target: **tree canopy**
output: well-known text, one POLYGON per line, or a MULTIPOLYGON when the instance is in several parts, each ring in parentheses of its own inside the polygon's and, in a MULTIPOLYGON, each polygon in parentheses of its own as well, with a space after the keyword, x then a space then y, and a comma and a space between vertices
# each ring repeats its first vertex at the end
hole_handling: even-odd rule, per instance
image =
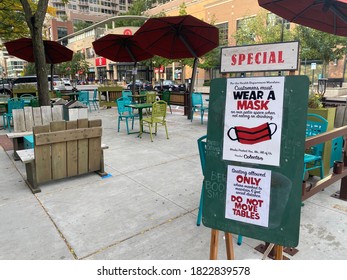
POLYGON ((298 25, 294 31, 294 38, 300 42, 301 50, 301 59, 315 60, 319 60, 323 61, 323 72, 326 76, 326 68, 328 64, 336 59, 341 59, 347 52, 347 38, 345 37, 337 36, 323 32, 310 28, 298 25))

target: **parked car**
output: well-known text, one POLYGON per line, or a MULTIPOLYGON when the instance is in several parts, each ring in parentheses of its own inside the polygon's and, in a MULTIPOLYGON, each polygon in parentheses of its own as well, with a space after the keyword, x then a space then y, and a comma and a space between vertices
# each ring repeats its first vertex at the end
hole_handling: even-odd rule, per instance
POLYGON ((185 84, 176 84, 174 81, 170 80, 164 80, 162 84, 162 86, 160 83, 155 85, 154 88, 154 90, 159 91, 162 89, 165 90, 173 91, 177 92, 186 91, 186 87, 185 84))
MULTIPOLYGON (((37 88, 37 77, 35 76, 21 76, 23 77, 19 77, 13 80, 12 85, 12 89, 17 89, 22 88, 28 86, 32 86, 36 88, 37 88)), ((63 81, 56 75, 54 75, 53 78, 53 90, 64 90, 66 89, 63 81)), ((51 87, 51 77, 52 76, 48 75, 48 82, 49 90, 51 87)))
MULTIPOLYGON (((152 84, 148 81, 146 81, 136 80, 135 83, 135 89, 137 90, 142 89, 149 90, 153 90, 153 88, 152 84)), ((131 83, 127 84, 127 89, 132 90, 133 86, 133 82, 129 82, 131 83)))
POLYGON ((11 95, 12 81, 12 79, 1 79, 0 86, 0 96, 5 95, 7 96, 11 95))
POLYGON ((65 86, 72 86, 71 82, 69 78, 61 78, 64 83, 65 86))

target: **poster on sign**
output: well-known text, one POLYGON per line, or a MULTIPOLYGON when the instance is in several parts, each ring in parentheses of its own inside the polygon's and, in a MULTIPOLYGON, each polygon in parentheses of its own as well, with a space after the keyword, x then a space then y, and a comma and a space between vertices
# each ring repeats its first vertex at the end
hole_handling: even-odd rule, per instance
POLYGON ((280 165, 280 158, 281 138, 283 111, 284 77, 254 77, 250 78, 231 78, 227 80, 227 88, 225 110, 223 146, 223 159, 242 162, 276 166, 280 165))
POLYGON ((271 176, 271 170, 266 170, 236 166, 229 165, 227 173, 227 186, 226 201, 225 218, 265 227, 268 227, 269 220, 270 198, 271 176))

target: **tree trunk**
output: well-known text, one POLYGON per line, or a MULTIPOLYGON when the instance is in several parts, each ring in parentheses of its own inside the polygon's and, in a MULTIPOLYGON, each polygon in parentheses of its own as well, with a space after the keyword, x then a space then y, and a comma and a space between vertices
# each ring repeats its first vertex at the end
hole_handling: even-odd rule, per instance
POLYGON ((42 32, 43 30, 43 23, 47 9, 48 4, 48 0, 39 0, 36 11, 32 10, 28 1, 26 0, 20 0, 23 7, 24 12, 26 21, 30 30, 31 36, 33 43, 33 52, 35 60, 35 67, 37 76, 37 80, 38 94, 40 105, 50 105, 50 99, 48 87, 48 78, 46 66, 45 52, 44 48, 42 32))
POLYGON ((48 85, 49 85, 48 80, 48 71, 47 73, 45 54, 43 40, 41 32, 36 32, 32 34, 33 46, 35 61, 35 66, 37 77, 37 84, 39 100, 41 106, 46 105, 50 105, 50 99, 48 85))

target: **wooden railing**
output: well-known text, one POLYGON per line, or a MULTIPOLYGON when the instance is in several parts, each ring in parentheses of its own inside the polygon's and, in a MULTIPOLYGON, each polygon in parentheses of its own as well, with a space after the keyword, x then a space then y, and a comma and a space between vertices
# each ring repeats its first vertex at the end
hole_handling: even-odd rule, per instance
POLYGON ((339 193, 337 197, 340 199, 347 201, 347 159, 346 146, 347 126, 342 126, 344 127, 337 128, 328 132, 323 133, 318 135, 307 138, 305 142, 305 147, 306 149, 315 145, 326 142, 338 137, 343 136, 344 138, 343 158, 344 166, 341 174, 330 174, 322 179, 316 182, 308 189, 306 187, 306 182, 303 182, 302 191, 302 199, 303 201, 307 199, 320 191, 341 179, 341 184, 339 193))

